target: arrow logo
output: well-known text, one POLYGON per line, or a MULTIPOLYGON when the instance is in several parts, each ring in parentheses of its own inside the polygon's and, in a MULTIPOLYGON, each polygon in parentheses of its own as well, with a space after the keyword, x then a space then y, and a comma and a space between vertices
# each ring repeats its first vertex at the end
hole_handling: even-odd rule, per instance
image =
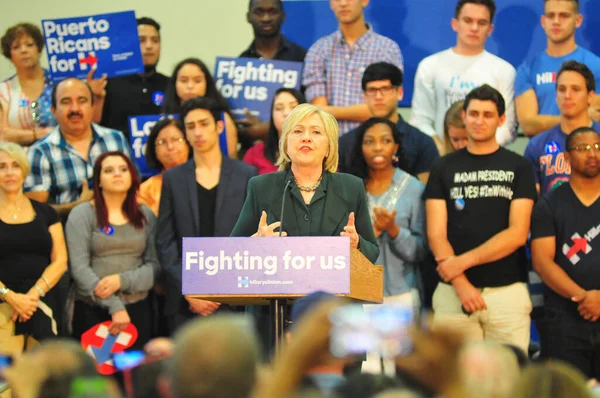
POLYGON ((88 66, 92 67, 96 64, 98 60, 94 52, 90 52, 86 57, 84 53, 79 53, 78 56, 80 66, 81 70, 87 70, 88 66))
POLYGON ((583 252, 584 254, 588 254, 592 249, 588 242, 586 238, 582 238, 577 232, 571 238, 574 244, 570 247, 566 244, 563 245, 563 254, 575 265, 580 261, 579 252, 583 252))

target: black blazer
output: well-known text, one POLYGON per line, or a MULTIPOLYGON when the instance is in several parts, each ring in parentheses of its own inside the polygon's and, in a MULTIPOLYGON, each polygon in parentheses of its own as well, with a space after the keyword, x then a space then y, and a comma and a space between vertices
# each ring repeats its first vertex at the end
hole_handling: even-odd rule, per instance
MULTIPOLYGON (((363 180, 351 175, 342 173, 327 173, 328 177, 328 183, 325 199, 324 216, 320 228, 321 236, 339 236, 348 222, 350 212, 355 212, 355 225, 360 238, 359 247, 362 253, 373 263, 378 259, 379 249, 371 222, 363 180)), ((248 194, 238 221, 230 236, 250 236, 256 232, 262 211, 266 211, 268 224, 279 221, 284 188, 291 175, 291 171, 280 171, 280 172, 261 175, 251 179, 248 185, 248 194)), ((288 188, 283 219, 283 230, 290 236, 299 236, 294 212, 291 204, 292 198, 288 188)))
MULTIPOLYGON (((159 212, 156 243, 158 256, 166 276, 167 284, 165 314, 171 315, 177 312, 182 301, 182 283, 181 279, 182 259, 182 238, 198 236, 201 223, 198 206, 197 184, 195 174, 195 164, 193 159, 164 173, 159 212)), ((229 236, 237 220, 243 205, 246 194, 248 181, 258 173, 255 168, 240 161, 223 157, 221 173, 217 190, 215 217, 215 236, 220 237, 229 236)))

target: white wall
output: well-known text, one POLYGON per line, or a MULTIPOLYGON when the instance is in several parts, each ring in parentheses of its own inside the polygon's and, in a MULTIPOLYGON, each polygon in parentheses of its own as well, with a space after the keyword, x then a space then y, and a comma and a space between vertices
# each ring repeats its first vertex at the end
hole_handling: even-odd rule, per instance
MULTIPOLYGON (((41 19, 82 16, 135 9, 137 17, 146 16, 154 18, 161 24, 162 54, 158 67, 160 72, 170 76, 173 67, 181 59, 192 56, 202 59, 212 71, 216 56, 237 56, 247 47, 252 39, 252 30, 245 18, 248 5, 248 0, 14 0, 7 4, 10 0, 0 0, 3 6, 0 15, 0 34, 4 34, 7 28, 19 22, 30 22, 41 26, 41 19)), ((0 57, 0 81, 14 73, 14 69, 7 59, 0 57)), ((42 64, 47 67, 45 55, 42 64)))

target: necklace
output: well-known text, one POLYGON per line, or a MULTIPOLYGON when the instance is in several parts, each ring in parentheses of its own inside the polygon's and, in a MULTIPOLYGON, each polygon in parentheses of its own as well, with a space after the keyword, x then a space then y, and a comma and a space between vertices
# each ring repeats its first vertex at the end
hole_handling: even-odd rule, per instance
POLYGON ((18 208, 15 204, 14 209, 15 210, 9 210, 7 206, 5 207, 8 212, 10 213, 13 220, 17 220, 23 208, 24 204, 24 203, 21 199, 21 204, 18 208))
POLYGON ((316 191, 320 184, 322 179, 322 174, 321 176, 317 182, 314 185, 310 186, 304 186, 300 185, 296 179, 294 179, 299 190, 302 191, 309 192, 316 191))

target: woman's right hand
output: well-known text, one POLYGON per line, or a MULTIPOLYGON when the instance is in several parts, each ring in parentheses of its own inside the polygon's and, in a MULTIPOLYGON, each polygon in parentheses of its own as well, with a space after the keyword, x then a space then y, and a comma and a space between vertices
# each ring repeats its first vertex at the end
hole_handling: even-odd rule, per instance
POLYGON ((112 314, 112 322, 109 328, 110 333, 114 335, 119 333, 125 329, 129 324, 131 320, 126 310, 120 310, 112 314))
MULTIPOLYGON (((268 237, 279 236, 279 232, 273 231, 281 226, 281 222, 276 222, 271 224, 267 224, 267 215, 265 211, 262 212, 257 231, 252 237, 268 237)), ((287 232, 281 232, 281 236, 287 236, 287 232)))
POLYGON ((12 317, 13 322, 19 319, 20 322, 24 322, 30 319, 37 309, 39 300, 31 296, 25 294, 17 293, 10 291, 5 295, 5 301, 13 308, 13 312, 12 317))

